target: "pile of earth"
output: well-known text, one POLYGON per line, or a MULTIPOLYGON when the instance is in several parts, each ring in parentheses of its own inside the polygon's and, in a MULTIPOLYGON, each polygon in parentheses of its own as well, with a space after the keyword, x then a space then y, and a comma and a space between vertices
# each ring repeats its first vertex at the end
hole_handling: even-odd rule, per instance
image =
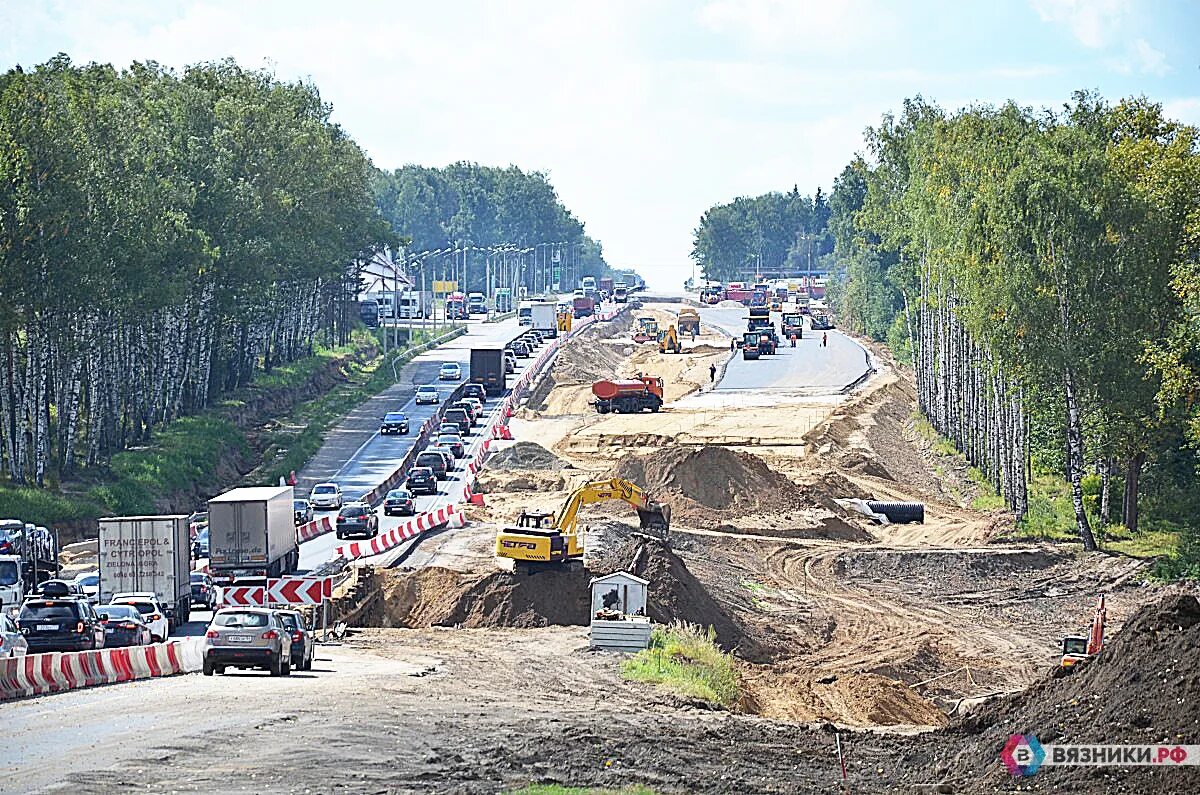
POLYGON ((531 575, 497 571, 484 574, 468 574, 438 567, 409 570, 385 570, 378 572, 380 596, 356 623, 365 627, 400 627, 457 626, 470 627, 539 627, 557 625, 587 625, 590 621, 590 579, 622 569, 649 581, 648 614, 653 621, 663 624, 683 622, 712 628, 721 647, 751 659, 764 658, 763 651, 685 566, 684 562, 662 542, 638 537, 627 526, 625 540, 594 560, 589 557, 587 570, 544 571, 531 575))
POLYGON ((781 672, 768 667, 760 669, 750 666, 743 674, 744 705, 747 710, 766 718, 797 723, 823 721, 833 721, 841 725, 858 726, 944 726, 947 721, 945 714, 932 702, 901 681, 874 673, 848 673, 836 675, 824 675, 818 672, 781 672))
MULTIPOLYGON (((999 753, 1012 734, 1034 734, 1042 744, 1165 744, 1194 743, 1200 736, 1200 674, 1195 663, 1200 657, 1200 604, 1194 594, 1175 592, 1139 609, 1095 659, 1079 667, 1055 670, 1026 691, 989 702, 952 726, 930 746, 940 750, 931 764, 960 791, 993 791, 1011 780, 999 753)), ((1105 790, 1119 778, 1121 792, 1172 792, 1195 791, 1195 773, 1189 768, 1044 767, 1021 785, 1023 790, 1087 792, 1105 790)))
POLYGON ((560 458, 536 442, 520 441, 495 453, 488 458, 486 464, 487 469, 548 470, 555 471, 572 467, 569 463, 560 458))
MULTIPOLYGON (((597 380, 610 378, 626 357, 626 349, 634 346, 628 334, 632 320, 630 312, 622 312, 610 322, 594 323, 580 332, 560 348, 546 376, 540 379, 527 401, 528 408, 555 415, 582 411, 578 400, 568 400, 561 395, 554 402, 550 399, 555 388, 588 387, 597 380), (566 402, 572 405, 558 405, 566 402)), ((578 390, 570 390, 573 398, 578 390)))
POLYGON ((807 506, 800 491, 790 479, 772 469, 757 456, 719 446, 664 448, 648 454, 623 458, 615 468, 614 475, 631 481, 647 490, 654 500, 671 505, 673 521, 685 526, 716 529, 732 519, 754 515, 786 513, 807 506))

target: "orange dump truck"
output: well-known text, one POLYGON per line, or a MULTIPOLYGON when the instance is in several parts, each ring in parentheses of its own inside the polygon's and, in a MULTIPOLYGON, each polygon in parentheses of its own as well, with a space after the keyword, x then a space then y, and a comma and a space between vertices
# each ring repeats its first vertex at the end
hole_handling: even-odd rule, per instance
POLYGON ((593 404, 598 413, 638 413, 645 409, 655 412, 659 411, 663 403, 663 382, 660 377, 644 376, 637 379, 619 380, 604 380, 593 383, 592 391, 596 398, 593 404))

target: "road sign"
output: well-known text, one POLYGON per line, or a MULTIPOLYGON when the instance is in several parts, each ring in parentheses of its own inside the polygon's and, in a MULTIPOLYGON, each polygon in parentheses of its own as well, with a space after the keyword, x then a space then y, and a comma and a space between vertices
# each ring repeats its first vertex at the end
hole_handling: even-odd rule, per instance
POLYGON ((458 282, 451 280, 435 280, 433 283, 433 292, 436 294, 446 294, 454 292, 458 290, 458 282))
POLYGON ((331 597, 332 592, 332 578, 286 578, 278 579, 272 578, 267 580, 266 601, 270 604, 320 604, 323 598, 331 597))
POLYGON ((229 606, 261 606, 264 602, 264 588, 260 586, 227 586, 222 589, 222 604, 229 606))

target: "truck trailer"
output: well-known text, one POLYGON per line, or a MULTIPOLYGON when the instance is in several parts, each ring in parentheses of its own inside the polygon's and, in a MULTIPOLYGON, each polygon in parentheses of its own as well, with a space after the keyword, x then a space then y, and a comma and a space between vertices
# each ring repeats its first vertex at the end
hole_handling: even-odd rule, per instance
POLYGON ((293 500, 294 494, 292 486, 276 487, 248 487, 234 489, 208 501, 211 572, 237 577, 277 577, 295 571, 298 562, 299 551, 294 525, 293 500))
POLYGON ((552 303, 539 301, 531 303, 531 329, 543 332, 543 336, 558 337, 558 328, 556 306, 552 303))
POLYGON ((619 380, 604 380, 593 383, 592 391, 596 398, 594 405, 598 413, 639 413, 646 409, 657 413, 663 404, 663 382, 661 378, 650 376, 643 376, 637 379, 619 380))
POLYGON ((110 517, 98 519, 99 603, 107 603, 117 593, 152 592, 166 614, 169 631, 189 622, 191 608, 190 559, 191 547, 187 515, 162 515, 154 516, 110 517))
POLYGON ((506 388, 506 374, 503 350, 498 348, 471 349, 469 382, 483 385, 487 397, 502 396, 506 388))

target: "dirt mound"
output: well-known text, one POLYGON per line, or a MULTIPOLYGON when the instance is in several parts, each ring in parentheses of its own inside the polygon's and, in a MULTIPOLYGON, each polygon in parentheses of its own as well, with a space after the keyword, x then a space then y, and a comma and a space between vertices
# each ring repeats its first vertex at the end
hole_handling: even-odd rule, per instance
POLYGON ((900 681, 873 673, 861 673, 824 676, 818 673, 776 673, 767 668, 761 671, 750 669, 745 673, 746 693, 745 706, 747 710, 770 719, 798 722, 833 721, 841 725, 858 726, 944 726, 947 721, 945 714, 934 704, 900 681))
MULTIPOLYGON (((954 742, 936 744, 955 754, 937 762, 950 768, 949 777, 976 777, 981 770, 990 770, 993 783, 1008 779, 1008 772, 999 764, 999 751, 1013 733, 1035 734, 1043 744, 1144 744, 1190 742, 1200 735, 1200 676, 1194 662, 1200 658, 1200 603, 1192 593, 1173 593, 1137 612, 1095 660, 1074 669, 1056 669, 1028 690, 984 705, 948 730, 954 742)), ((1139 769, 1128 791, 1182 791, 1193 788, 1195 780, 1182 770, 1139 769)), ((1098 784, 1112 769, 1099 767, 1043 767, 1031 781, 1053 792, 1083 778, 1098 784)), ((1076 791, 1091 791, 1086 783, 1069 787, 1076 791)))
POLYGON ((697 579, 678 556, 662 543, 632 536, 632 527, 620 526, 625 539, 589 562, 585 571, 544 571, 530 576, 497 571, 486 574, 466 574, 439 567, 410 570, 385 570, 380 572, 380 598, 360 619, 361 626, 386 627, 462 626, 467 627, 540 627, 554 625, 586 625, 590 619, 589 579, 623 569, 649 580, 649 614, 653 621, 664 624, 680 621, 714 628, 719 645, 754 661, 764 657, 764 652, 697 579))
POLYGON ((478 474, 475 491, 482 494, 501 494, 507 492, 525 492, 529 491, 546 492, 560 491, 566 487, 567 480, 556 471, 538 470, 491 470, 486 468, 478 474))
POLYGON ((517 576, 499 571, 483 575, 462 573, 439 567, 428 567, 411 571, 387 570, 383 572, 380 585, 383 599, 378 608, 362 618, 361 626, 395 627, 462 626, 470 628, 502 626, 521 627, 541 627, 553 625, 584 625, 588 622, 589 604, 588 583, 591 575, 585 572, 543 572, 533 576, 517 576))
POLYGON ((650 454, 623 458, 614 470, 616 476, 633 481, 649 491, 654 499, 671 505, 674 520, 686 526, 716 528, 729 519, 753 514, 782 513, 804 506, 796 485, 785 476, 773 470, 761 459, 753 455, 716 446, 666 448, 650 454))
POLYGON ((488 458, 486 464, 487 469, 551 470, 556 471, 571 465, 555 455, 544 447, 534 442, 524 441, 519 441, 512 445, 500 450, 488 458))

